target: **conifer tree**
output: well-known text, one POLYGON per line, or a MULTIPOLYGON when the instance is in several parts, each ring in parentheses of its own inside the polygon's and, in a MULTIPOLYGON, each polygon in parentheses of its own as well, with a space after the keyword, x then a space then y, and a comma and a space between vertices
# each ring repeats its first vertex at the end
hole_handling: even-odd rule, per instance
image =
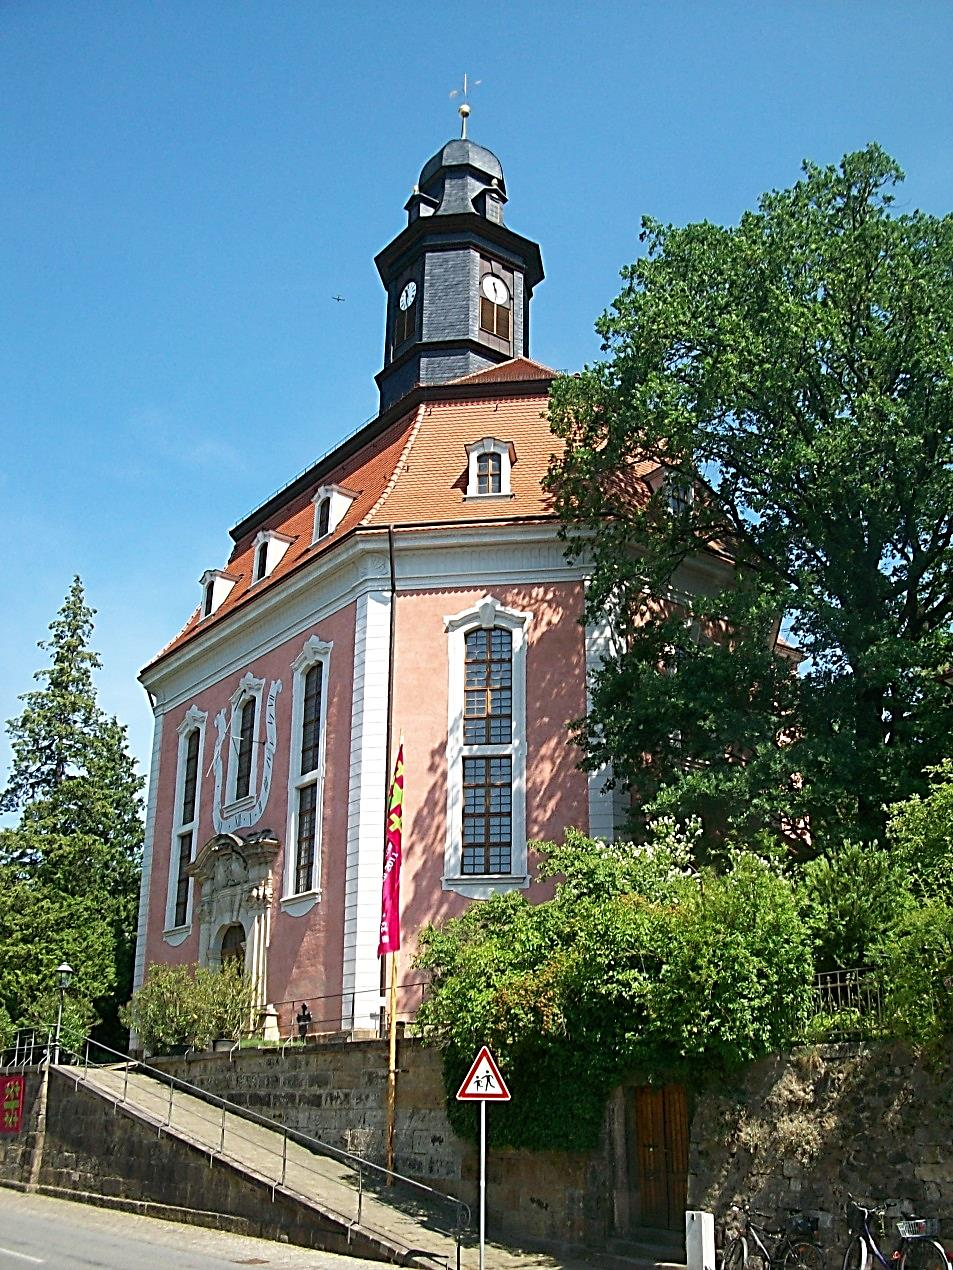
POLYGON ((95 612, 86 604, 82 582, 75 577, 63 606, 50 626, 50 638, 38 645, 50 655, 50 664, 34 674, 39 686, 22 696, 23 712, 7 724, 12 744, 12 767, 0 798, 0 811, 21 813, 16 828, 0 831, 0 1003, 20 1023, 43 1023, 56 965, 65 958, 76 971, 70 995, 100 1017, 113 1037, 118 1005, 128 997, 131 984, 142 829, 142 780, 129 753, 125 727, 99 707, 92 674, 102 663, 89 646, 95 612))

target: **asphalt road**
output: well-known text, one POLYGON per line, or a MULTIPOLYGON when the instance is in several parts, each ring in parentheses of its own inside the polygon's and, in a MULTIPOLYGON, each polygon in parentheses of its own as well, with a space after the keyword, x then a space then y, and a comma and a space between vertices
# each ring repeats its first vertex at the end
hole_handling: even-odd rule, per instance
POLYGON ((272 1242, 195 1227, 0 1188, 0 1270, 30 1270, 30 1266, 58 1270, 214 1270, 225 1267, 258 1266, 279 1270, 380 1270, 381 1263, 313 1251, 272 1242))

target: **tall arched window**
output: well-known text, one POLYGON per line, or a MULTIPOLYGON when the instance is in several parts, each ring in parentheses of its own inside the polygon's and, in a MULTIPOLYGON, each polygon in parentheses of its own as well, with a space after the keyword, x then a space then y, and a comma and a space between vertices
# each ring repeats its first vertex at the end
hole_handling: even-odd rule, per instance
POLYGON ((191 880, 187 871, 196 851, 200 811, 204 731, 207 715, 192 705, 186 712, 178 728, 177 761, 165 920, 165 935, 173 945, 185 938, 190 920, 192 891, 191 880))
POLYGON ((512 638, 509 631, 497 628, 487 630, 480 628, 467 633, 465 644, 465 684, 462 835, 461 869, 464 875, 502 875, 510 873, 512 860, 512 759, 509 751, 512 741, 512 638), (489 747, 499 747, 499 753, 487 752, 489 747), (472 747, 480 747, 479 755, 472 753, 472 747))
POLYGON ((323 665, 319 662, 310 667, 304 679, 297 787, 297 799, 294 891, 302 893, 313 889, 317 819, 317 803, 320 757, 320 724, 323 678, 323 665))
POLYGON ((494 598, 486 597, 476 609, 445 619, 449 640, 447 843, 443 887, 478 899, 496 892, 528 885, 525 821, 525 782, 526 760, 525 705, 526 626, 530 615, 503 608, 494 598))
POLYGON ((321 878, 321 827, 323 796, 325 729, 331 644, 311 635, 293 663, 291 742, 291 755, 288 800, 288 827, 282 899, 283 910, 300 917, 320 898, 321 878))
POLYGON ((189 877, 186 871, 192 859, 194 844, 197 783, 198 779, 199 730, 195 728, 188 733, 186 743, 185 762, 177 839, 178 848, 177 875, 173 921, 175 928, 185 925, 188 919, 189 877))
POLYGON ((249 796, 255 728, 257 701, 255 697, 250 697, 242 704, 239 715, 238 748, 235 793, 235 798, 240 799, 249 796))

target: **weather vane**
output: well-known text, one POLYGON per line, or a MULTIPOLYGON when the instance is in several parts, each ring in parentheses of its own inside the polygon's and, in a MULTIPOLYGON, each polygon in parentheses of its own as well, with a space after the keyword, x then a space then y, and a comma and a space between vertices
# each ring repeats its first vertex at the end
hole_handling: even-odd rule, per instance
POLYGON ((464 73, 462 93, 460 89, 454 89, 448 95, 452 99, 462 95, 463 100, 458 108, 458 112, 461 117, 461 139, 467 139, 467 120, 471 112, 468 100, 470 89, 480 85, 483 80, 468 81, 468 76, 464 73))

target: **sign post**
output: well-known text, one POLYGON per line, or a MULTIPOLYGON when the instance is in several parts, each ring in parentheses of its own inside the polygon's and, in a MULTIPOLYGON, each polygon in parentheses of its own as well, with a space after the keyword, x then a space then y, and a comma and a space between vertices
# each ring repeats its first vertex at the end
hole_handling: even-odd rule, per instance
POLYGON ((488 1101, 509 1101, 511 1096, 489 1049, 484 1044, 474 1061, 456 1096, 459 1101, 480 1101, 479 1228, 479 1270, 484 1270, 485 1264, 486 1169, 486 1105, 488 1101))

